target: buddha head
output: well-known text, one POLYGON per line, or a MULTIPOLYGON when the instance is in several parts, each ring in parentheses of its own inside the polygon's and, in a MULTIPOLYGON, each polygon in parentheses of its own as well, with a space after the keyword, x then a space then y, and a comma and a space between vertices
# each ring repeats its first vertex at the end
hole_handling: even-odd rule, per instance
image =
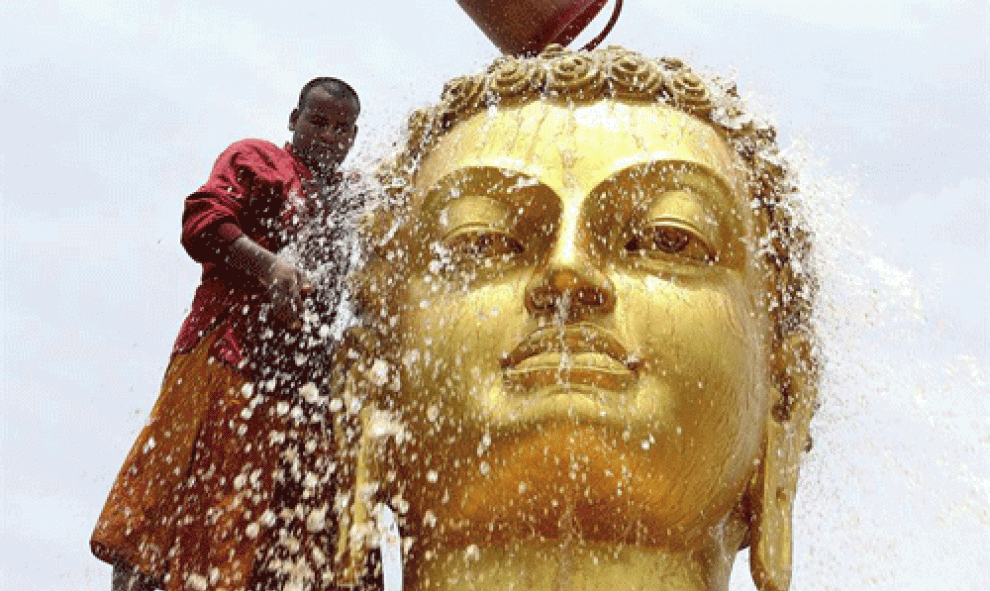
POLYGON ((374 338, 363 355, 386 363, 363 381, 376 384, 375 405, 402 428, 386 445, 373 421, 367 424, 367 473, 401 516, 411 588, 546 588, 583 581, 589 588, 669 578, 682 588, 724 589, 737 550, 751 545, 751 573, 761 590, 786 590, 790 574, 790 519, 800 454, 807 449, 817 367, 809 318, 815 283, 808 267, 809 237, 792 215, 792 184, 776 150, 774 130, 747 117, 732 86, 703 80, 677 59, 652 60, 615 46, 587 54, 552 46, 533 59, 501 58, 483 72, 448 82, 439 104, 413 114, 404 148, 382 173, 390 198, 366 225, 372 255, 357 288, 374 338))

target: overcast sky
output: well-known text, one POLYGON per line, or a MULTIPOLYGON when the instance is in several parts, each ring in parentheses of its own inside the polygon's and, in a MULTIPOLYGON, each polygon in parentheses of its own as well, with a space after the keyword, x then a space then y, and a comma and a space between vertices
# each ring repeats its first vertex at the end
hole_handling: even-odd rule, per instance
MULTIPOLYGON (((177 244, 182 199, 204 181, 218 152, 243 136, 287 140, 286 119, 302 83, 319 74, 350 80, 363 97, 362 132, 350 164, 359 168, 385 152, 399 123, 411 109, 436 99, 445 78, 481 68, 497 52, 452 0, 296 2, 281 4, 226 0, 8 0, 0 11, 0 215, 3 221, 0 316, 2 326, 0 455, 2 492, 0 590, 106 590, 110 570, 88 554, 87 539, 117 470, 156 397, 172 343, 200 273, 177 244)), ((990 303, 990 97, 987 1, 879 0, 690 2, 626 0, 626 10, 609 40, 653 56, 678 55, 700 68, 735 77, 743 94, 776 122, 805 179, 819 239, 824 282, 821 323, 830 362, 812 457, 805 471, 799 501, 794 589, 979 589, 990 579, 990 347, 988 333, 990 303)), ((733 589, 752 589, 744 565, 734 573, 733 589)))

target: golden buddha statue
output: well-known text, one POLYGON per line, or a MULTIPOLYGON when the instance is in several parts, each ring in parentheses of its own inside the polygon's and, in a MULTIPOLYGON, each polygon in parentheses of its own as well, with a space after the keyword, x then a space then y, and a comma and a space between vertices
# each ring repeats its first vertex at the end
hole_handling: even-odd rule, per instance
POLYGON ((390 203, 375 213, 366 232, 373 251, 357 290, 369 320, 362 339, 352 339, 346 358, 348 395, 366 401, 357 470, 358 502, 352 510, 348 551, 360 553, 366 541, 361 526, 374 502, 389 502, 400 518, 407 590, 726 590, 736 552, 749 545, 754 582, 763 591, 785 591, 790 583, 791 507, 816 395, 817 361, 809 319, 815 283, 807 262, 809 237, 792 215, 792 186, 777 154, 772 129, 745 116, 732 86, 703 81, 677 59, 652 60, 618 47, 574 53, 553 45, 533 59, 501 58, 484 72, 449 82, 439 105, 413 114, 405 147, 386 171, 390 203))

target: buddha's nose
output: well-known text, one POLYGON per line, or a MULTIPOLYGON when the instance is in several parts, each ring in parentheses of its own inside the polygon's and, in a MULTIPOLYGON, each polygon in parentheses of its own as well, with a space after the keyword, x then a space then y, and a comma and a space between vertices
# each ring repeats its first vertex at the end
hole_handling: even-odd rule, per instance
POLYGON ((562 224, 551 250, 543 263, 535 271, 526 291, 526 308, 534 316, 554 316, 564 320, 574 320, 611 312, 615 305, 615 290, 605 271, 592 252, 588 232, 581 231, 580 224, 562 224))

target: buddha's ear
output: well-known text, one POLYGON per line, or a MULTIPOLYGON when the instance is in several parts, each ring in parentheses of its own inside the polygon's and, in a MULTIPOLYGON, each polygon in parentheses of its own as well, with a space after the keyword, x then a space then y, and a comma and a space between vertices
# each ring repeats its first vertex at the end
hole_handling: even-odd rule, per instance
POLYGON ((388 379, 387 367, 380 367, 380 339, 370 330, 364 327, 351 327, 345 334, 334 355, 335 384, 342 404, 341 417, 335 421, 335 435, 342 465, 338 472, 338 483, 342 490, 349 489, 351 494, 341 496, 347 500, 338 506, 338 535, 335 557, 338 586, 357 586, 362 579, 371 544, 370 535, 374 531, 372 511, 380 471, 376 463, 378 442, 371 434, 370 424, 383 397, 384 385, 388 379))
POLYGON ((752 514, 749 528, 751 573, 755 584, 762 591, 788 591, 790 584, 792 552, 792 515, 793 501, 796 491, 801 455, 810 448, 809 424, 817 402, 817 381, 810 339, 804 334, 795 334, 785 338, 776 356, 774 371, 776 377, 776 398, 766 421, 766 437, 763 457, 755 485, 751 492, 752 514))

